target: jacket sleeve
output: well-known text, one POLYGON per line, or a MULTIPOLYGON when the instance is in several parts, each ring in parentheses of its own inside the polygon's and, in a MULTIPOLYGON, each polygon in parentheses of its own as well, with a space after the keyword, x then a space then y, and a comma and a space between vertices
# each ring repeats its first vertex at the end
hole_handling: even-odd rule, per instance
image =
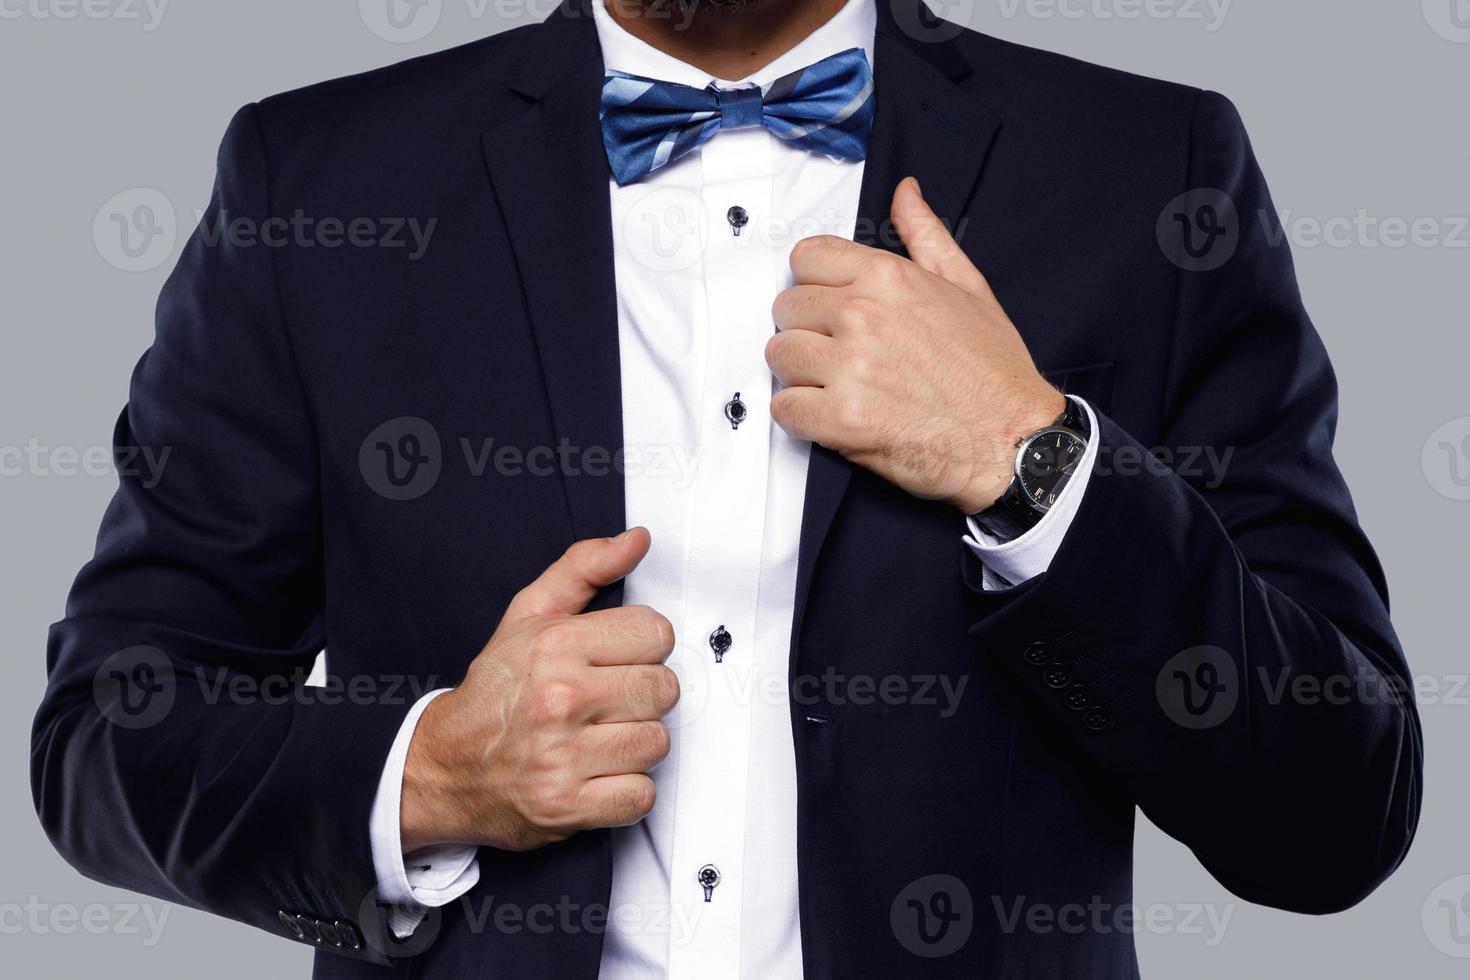
POLYGON ((268 172, 256 107, 239 112, 222 143, 212 203, 159 298, 155 342, 137 366, 116 434, 122 480, 102 522, 95 555, 77 577, 62 620, 49 633, 48 685, 32 731, 33 799, 48 835, 69 864, 100 881, 223 915, 330 952, 384 963, 394 950, 375 907, 368 815, 385 757, 410 704, 360 695, 369 685, 307 689, 302 683, 325 639, 317 447, 311 418, 279 304, 273 250, 255 236, 218 233, 231 222, 250 222, 257 231, 269 215, 268 172), (156 459, 154 467, 121 465, 124 459, 156 459))
POLYGON ((1304 309, 1267 190, 1234 107, 1218 94, 1201 93, 1193 116, 1187 217, 1197 238, 1178 254, 1178 301, 1160 444, 1146 448, 1112 419, 1099 412, 1099 457, 1080 509, 1047 573, 1008 593, 983 595, 978 567, 966 557, 980 617, 971 631, 986 654, 1002 657, 1048 712, 1164 831, 1188 846, 1219 881, 1245 900, 1309 914, 1349 908, 1370 893, 1402 861, 1416 828, 1421 797, 1422 737, 1404 657, 1390 622, 1385 584, 1332 454, 1337 398, 1333 370, 1304 309))

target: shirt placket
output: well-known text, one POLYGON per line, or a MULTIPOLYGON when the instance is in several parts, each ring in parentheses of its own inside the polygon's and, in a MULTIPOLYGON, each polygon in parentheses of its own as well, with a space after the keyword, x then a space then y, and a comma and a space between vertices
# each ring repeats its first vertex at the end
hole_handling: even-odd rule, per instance
POLYGON ((688 568, 689 598, 679 633, 678 669, 688 693, 671 717, 679 744, 677 790, 680 811, 671 852, 670 883, 673 912, 692 927, 673 933, 669 958, 669 976, 719 980, 739 977, 747 787, 751 722, 758 666, 756 625, 771 438, 769 407, 771 379, 763 354, 772 329, 773 253, 758 231, 761 220, 772 212, 770 136, 758 129, 727 132, 703 148, 701 200, 710 233, 702 256, 709 332, 700 406, 700 447, 688 568))

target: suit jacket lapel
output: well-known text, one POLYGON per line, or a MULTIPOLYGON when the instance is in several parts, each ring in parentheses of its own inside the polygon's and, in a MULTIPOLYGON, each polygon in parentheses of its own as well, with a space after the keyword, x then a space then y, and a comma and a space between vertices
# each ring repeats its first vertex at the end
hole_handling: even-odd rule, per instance
POLYGON ((603 69, 592 17, 578 0, 571 0, 536 29, 529 54, 513 74, 512 117, 487 130, 482 140, 485 159, 518 264, 535 335, 557 440, 574 450, 576 465, 562 472, 573 535, 577 539, 615 534, 623 529, 625 517, 623 476, 612 461, 623 446, 617 312, 607 164, 601 139, 598 112, 603 69))
MULTIPOLYGON (((972 69, 952 39, 959 29, 934 17, 920 0, 880 0, 874 65, 877 108, 860 195, 856 240, 868 245, 903 253, 888 216, 896 184, 910 174, 919 180, 927 203, 962 237, 961 218, 971 198, 985 158, 1001 122, 979 101, 970 83, 972 69)), ((808 597, 822 548, 831 530, 852 475, 852 465, 835 452, 814 445, 811 456, 801 534, 793 634, 793 666, 808 597)))
MULTIPOLYGON (((623 447, 620 362, 608 175, 598 114, 603 69, 594 26, 584 0, 569 0, 536 29, 527 56, 513 73, 504 119, 482 134, 482 151, 517 263, 534 333, 557 443, 573 448, 576 466, 560 466, 572 539, 614 535, 625 527, 625 498, 622 468, 611 464, 623 447)), ((610 896, 612 863, 611 837, 599 830, 503 863, 482 882, 506 901, 533 903, 547 890, 572 896, 584 907, 605 906, 610 896)), ((601 953, 602 933, 588 930, 579 936, 550 935, 538 956, 568 964, 568 975, 595 975, 601 953)), ((590 608, 619 606, 623 590, 619 582, 599 595, 590 608)))

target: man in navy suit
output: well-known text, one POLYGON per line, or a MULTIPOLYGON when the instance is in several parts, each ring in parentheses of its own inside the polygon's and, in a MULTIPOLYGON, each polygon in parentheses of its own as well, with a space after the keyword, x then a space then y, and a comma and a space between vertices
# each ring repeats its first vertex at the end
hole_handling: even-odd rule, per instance
POLYGON ((1243 899, 1310 914, 1361 901, 1405 856, 1419 815, 1422 741, 1381 573, 1332 458, 1336 382, 1300 299, 1266 188, 1234 108, 1218 95, 1122 74, 1004 43, 945 23, 914 0, 569 0, 544 23, 379 71, 286 94, 241 110, 223 142, 213 202, 159 301, 157 339, 138 368, 116 441, 170 461, 148 484, 126 475, 49 645, 49 686, 33 732, 33 786, 42 823, 66 859, 92 877, 237 919, 317 949, 317 977, 1133 977, 1130 840, 1137 806, 1243 899), (275 234, 304 215, 314 226, 384 221, 434 230, 419 250, 275 234), (303 683, 324 649, 326 686, 303 683))

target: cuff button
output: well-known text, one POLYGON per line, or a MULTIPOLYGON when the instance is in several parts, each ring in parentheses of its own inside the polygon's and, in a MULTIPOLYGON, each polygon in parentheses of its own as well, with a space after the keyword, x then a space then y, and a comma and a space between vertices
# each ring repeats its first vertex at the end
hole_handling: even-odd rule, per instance
POLYGON ((1088 687, 1078 684, 1069 688, 1064 692, 1063 701, 1066 707, 1077 712, 1086 708, 1093 702, 1088 687))
POLYGON ((1093 732, 1101 732, 1106 731, 1114 727, 1116 723, 1116 716, 1112 709, 1105 706, 1100 706, 1089 709, 1083 716, 1082 721, 1087 729, 1093 732))

